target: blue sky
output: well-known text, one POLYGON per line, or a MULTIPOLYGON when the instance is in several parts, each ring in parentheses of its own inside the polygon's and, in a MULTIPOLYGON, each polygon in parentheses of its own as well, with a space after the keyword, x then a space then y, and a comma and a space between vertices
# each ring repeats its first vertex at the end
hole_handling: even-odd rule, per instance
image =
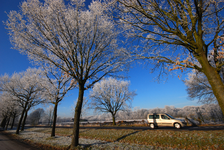
MULTIPOLYGON (((150 66, 146 67, 139 65, 134 65, 128 73, 129 79, 131 83, 130 90, 136 90, 137 95, 134 99, 132 105, 133 109, 135 107, 144 108, 148 109, 157 107, 162 108, 167 105, 171 106, 171 105, 176 107, 181 108, 185 106, 192 106, 192 105, 196 106, 200 105, 196 101, 192 101, 188 100, 187 96, 186 87, 182 81, 187 76, 185 75, 182 76, 181 80, 176 76, 169 76, 167 81, 164 82, 165 79, 159 83, 152 80, 156 77, 156 74, 150 74, 150 66)), ((10 44, 8 32, 5 28, 4 24, 1 22, 7 20, 7 14, 4 12, 8 12, 11 10, 18 10, 18 7, 22 0, 2 0, 0 3, 0 77, 6 73, 11 75, 15 72, 19 72, 24 71, 29 67, 34 67, 29 61, 26 55, 20 54, 17 50, 11 49, 12 45, 10 44)), ((58 116, 66 117, 72 117, 73 115, 71 110, 71 106, 74 105, 74 102, 77 98, 78 94, 78 90, 74 90, 69 92, 67 97, 63 100, 59 106, 58 111, 58 116)), ((85 96, 88 97, 88 91, 86 91, 85 96)))

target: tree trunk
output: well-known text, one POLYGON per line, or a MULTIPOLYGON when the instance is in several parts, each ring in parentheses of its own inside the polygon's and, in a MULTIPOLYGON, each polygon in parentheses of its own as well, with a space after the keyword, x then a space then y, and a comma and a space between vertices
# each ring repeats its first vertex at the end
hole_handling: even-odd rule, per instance
POLYGON ((202 66, 202 70, 203 72, 206 76, 212 88, 214 94, 222 111, 223 115, 224 113, 224 85, 221 78, 219 74, 216 70, 216 69, 211 66, 208 61, 206 56, 204 55, 199 58, 198 59, 198 60, 202 66))
POLYGON ((25 114, 22 125, 21 131, 24 131, 24 128, 27 116, 28 110, 25 112, 25 114))
POLYGON ((57 110, 58 104, 56 101, 54 108, 54 113, 53 124, 52 128, 51 137, 55 136, 55 130, 56 124, 57 114, 57 110))
POLYGON ((79 141, 79 124, 81 111, 82 107, 84 92, 84 84, 79 84, 79 95, 75 110, 74 121, 73 132, 73 136, 71 145, 71 149, 74 149, 77 145, 78 147, 79 141))
POLYGON ((11 125, 11 129, 13 129, 14 123, 16 117, 16 113, 14 113, 12 123, 11 125))
POLYGON ((7 117, 4 117, 1 123, 1 126, 4 130, 6 123, 7 117))
POLYGON ((17 127, 16 134, 19 134, 19 130, 21 125, 24 114, 26 110, 26 108, 28 104, 28 101, 27 103, 26 101, 25 106, 23 109, 19 122, 17 127))
POLYGON ((116 115, 112 114, 113 124, 114 125, 116 125, 115 116, 116 115))
POLYGON ((217 72, 211 73, 212 72, 208 72, 209 75, 208 76, 206 75, 211 86, 214 94, 215 95, 219 105, 221 109, 223 114, 224 114, 224 85, 220 77, 217 72))
POLYGON ((7 131, 8 127, 10 120, 11 117, 9 115, 7 122, 6 129, 7 131))

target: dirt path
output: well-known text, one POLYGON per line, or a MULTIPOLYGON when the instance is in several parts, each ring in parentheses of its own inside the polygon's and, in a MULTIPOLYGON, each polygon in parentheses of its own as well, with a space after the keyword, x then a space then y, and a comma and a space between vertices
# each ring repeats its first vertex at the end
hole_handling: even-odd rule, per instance
POLYGON ((1 129, 0 132, 0 150, 39 150, 36 148, 21 142, 13 138, 6 133, 4 133, 1 129))

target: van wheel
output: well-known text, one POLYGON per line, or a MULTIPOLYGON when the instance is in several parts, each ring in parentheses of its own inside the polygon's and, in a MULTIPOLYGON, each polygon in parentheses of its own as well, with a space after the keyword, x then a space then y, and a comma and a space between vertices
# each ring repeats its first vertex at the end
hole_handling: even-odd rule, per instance
POLYGON ((152 122, 150 125, 150 128, 154 129, 155 127, 155 126, 152 122))
POLYGON ((178 123, 175 123, 174 126, 176 129, 180 129, 181 127, 182 126, 178 123))

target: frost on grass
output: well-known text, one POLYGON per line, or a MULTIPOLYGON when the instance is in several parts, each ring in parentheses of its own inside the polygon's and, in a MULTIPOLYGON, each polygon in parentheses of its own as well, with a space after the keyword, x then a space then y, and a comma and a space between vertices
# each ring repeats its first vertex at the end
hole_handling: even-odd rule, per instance
MULTIPOLYGON (((123 149, 168 149, 224 149, 224 138, 222 130, 206 131, 187 131, 155 130, 124 130, 88 129, 81 130, 80 135, 80 147, 90 149, 123 149)), ((46 128, 31 128, 33 129, 28 129, 20 134, 18 135, 22 138, 33 141, 38 143, 49 144, 56 146, 68 146, 71 141, 71 135, 65 134, 65 130, 73 130, 71 129, 65 129, 61 128, 57 131, 57 135, 55 138, 50 138, 50 130, 46 128), (62 134, 64 136, 57 136, 62 134)))

